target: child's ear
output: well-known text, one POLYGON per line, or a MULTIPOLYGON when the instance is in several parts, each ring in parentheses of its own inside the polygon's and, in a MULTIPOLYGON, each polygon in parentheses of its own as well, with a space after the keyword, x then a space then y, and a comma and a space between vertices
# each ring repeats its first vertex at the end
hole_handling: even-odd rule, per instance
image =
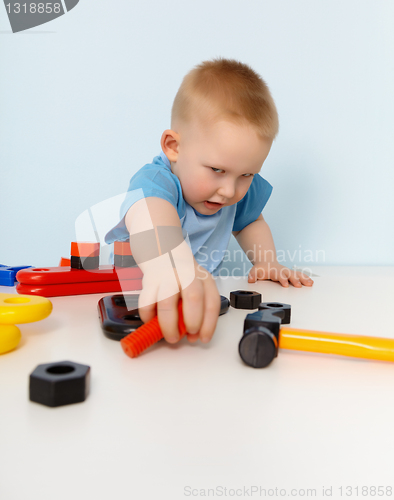
POLYGON ((165 130, 162 135, 161 140, 161 146, 162 150, 169 160, 171 162, 176 162, 177 160, 179 149, 178 151, 179 145, 179 134, 172 130, 165 130))

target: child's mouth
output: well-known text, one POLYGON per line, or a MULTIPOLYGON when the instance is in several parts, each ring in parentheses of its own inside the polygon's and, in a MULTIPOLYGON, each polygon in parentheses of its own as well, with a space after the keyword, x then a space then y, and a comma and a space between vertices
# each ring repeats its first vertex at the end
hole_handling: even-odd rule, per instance
POLYGON ((224 205, 222 204, 213 202, 205 201, 204 204, 206 208, 211 209, 217 209, 222 207, 224 205))

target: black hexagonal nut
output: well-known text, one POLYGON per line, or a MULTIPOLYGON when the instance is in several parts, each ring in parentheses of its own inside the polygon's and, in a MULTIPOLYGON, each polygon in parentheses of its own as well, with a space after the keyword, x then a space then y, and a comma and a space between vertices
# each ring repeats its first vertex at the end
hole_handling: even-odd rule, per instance
POLYGON ((283 303, 275 302, 266 302, 262 303, 258 306, 259 310, 271 310, 273 313, 282 311, 282 314, 280 315, 281 319, 281 324, 289 324, 291 319, 291 305, 283 303))
POLYGON ((89 392, 90 384, 90 367, 70 361, 57 362, 38 365, 30 375, 29 392, 30 400, 50 407, 54 407, 81 402, 85 400, 89 392))
POLYGON ((262 298, 260 293, 254 291, 244 290, 237 290, 239 291, 234 291, 230 293, 230 303, 232 307, 239 309, 257 309, 261 302, 262 298))

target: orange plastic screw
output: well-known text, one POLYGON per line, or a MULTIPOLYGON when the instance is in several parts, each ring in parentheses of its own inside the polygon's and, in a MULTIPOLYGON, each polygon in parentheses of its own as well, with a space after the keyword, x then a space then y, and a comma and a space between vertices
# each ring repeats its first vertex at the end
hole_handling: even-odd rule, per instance
MULTIPOLYGON (((121 340, 120 342, 124 352, 130 357, 132 358, 136 357, 149 347, 163 338, 163 335, 158 321, 158 317, 156 316, 151 320, 144 324, 121 340)), ((180 298, 178 305, 178 326, 180 337, 181 339, 186 333, 186 328, 183 320, 182 307, 182 301, 180 298)))

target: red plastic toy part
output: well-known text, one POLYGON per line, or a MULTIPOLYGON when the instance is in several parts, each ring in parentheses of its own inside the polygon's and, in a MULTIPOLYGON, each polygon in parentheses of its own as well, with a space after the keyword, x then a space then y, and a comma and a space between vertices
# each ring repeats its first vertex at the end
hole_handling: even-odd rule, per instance
POLYGON ((129 240, 125 241, 115 241, 114 244, 114 254, 119 255, 132 255, 130 244, 129 240))
MULTIPOLYGON (((125 353, 132 358, 136 357, 149 347, 163 338, 163 335, 160 328, 157 315, 154 318, 131 333, 122 339, 121 339, 120 343, 125 353)), ((180 337, 181 339, 186 333, 186 328, 183 320, 182 305, 182 301, 180 298, 178 305, 178 326, 180 337)))
POLYGON ((61 257, 61 259, 59 263, 59 267, 70 267, 71 263, 71 259, 67 258, 61 257))
POLYGON ((105 281, 85 283, 69 283, 48 285, 42 284, 32 285, 20 283, 16 286, 16 290, 19 294, 36 295, 47 297, 78 295, 100 293, 104 293, 128 291, 142 290, 142 279, 129 279, 131 280, 113 281, 105 281))
POLYGON ((100 250, 100 243, 82 242, 71 242, 71 256, 78 257, 95 257, 99 256, 100 250))
POLYGON ((73 269, 69 267, 61 267, 35 268, 23 269, 17 273, 17 279, 20 283, 28 285, 53 285, 77 283, 85 283, 111 281, 141 279, 143 274, 139 267, 129 268, 114 268, 113 266, 103 265, 97 269, 89 271, 73 269))

